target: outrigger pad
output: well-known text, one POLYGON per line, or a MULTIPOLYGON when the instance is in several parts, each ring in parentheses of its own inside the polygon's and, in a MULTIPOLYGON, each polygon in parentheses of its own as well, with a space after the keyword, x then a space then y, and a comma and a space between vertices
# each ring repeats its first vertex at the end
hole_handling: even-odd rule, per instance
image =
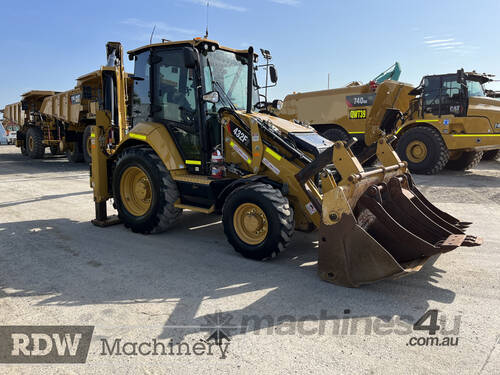
MULTIPOLYGON (((407 175, 397 177, 393 177, 386 182, 370 186, 358 200, 356 206, 347 213, 343 213, 338 222, 326 223, 324 217, 320 226, 319 269, 320 277, 326 281, 345 286, 354 287, 388 278, 396 278, 418 271, 431 256, 450 251, 460 246, 476 246, 482 243, 482 239, 467 235, 463 231, 463 222, 439 210, 424 198, 407 175)), ((328 205, 323 204, 323 210, 327 209, 328 205)))

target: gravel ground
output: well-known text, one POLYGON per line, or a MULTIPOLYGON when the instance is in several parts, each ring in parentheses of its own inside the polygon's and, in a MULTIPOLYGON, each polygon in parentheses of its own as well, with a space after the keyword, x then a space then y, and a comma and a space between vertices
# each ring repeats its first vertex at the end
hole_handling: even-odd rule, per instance
POLYGON ((482 162, 478 168, 466 173, 446 172, 438 176, 415 176, 417 182, 426 196, 439 207, 462 219, 475 222, 468 232, 484 237, 483 247, 460 248, 428 262, 420 273, 398 280, 381 282, 356 289, 343 288, 321 281, 316 274, 317 234, 296 233, 290 249, 272 262, 254 262, 241 257, 226 243, 219 217, 185 211, 175 228, 166 233, 147 236, 132 233, 120 225, 102 229, 90 224, 94 214, 87 167, 81 164, 69 164, 62 156, 33 161, 22 156, 14 146, 0 146, 0 325, 90 325, 95 327, 86 364, 62 364, 56 365, 0 364, 0 373, 196 373, 352 373, 500 373, 500 270, 500 161, 482 162), (103 355, 103 341, 113 344, 117 338, 124 342, 171 342, 183 355, 133 355, 132 344, 128 345, 128 355, 103 355), (412 324, 430 309, 437 309, 441 329, 434 337, 458 339, 455 346, 423 346, 410 344, 411 339, 432 337, 425 331, 412 331, 412 324), (229 338, 220 346, 205 344, 212 332, 226 333, 229 338), (213 352, 195 355, 196 342, 213 352), (264 320, 261 326, 253 324, 255 315, 264 320))

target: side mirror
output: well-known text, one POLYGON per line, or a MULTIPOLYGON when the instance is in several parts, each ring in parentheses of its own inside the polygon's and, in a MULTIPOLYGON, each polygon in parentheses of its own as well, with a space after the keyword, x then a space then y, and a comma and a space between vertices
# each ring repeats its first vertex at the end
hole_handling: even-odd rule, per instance
POLYGON ((277 99, 272 102, 272 107, 278 110, 278 111, 282 111, 281 110, 283 106, 283 101, 277 99))
POLYGON ((188 68, 195 68, 196 64, 196 55, 194 49, 192 48, 186 47, 188 48, 184 48, 184 55, 185 67, 188 68))
POLYGON ((218 103, 220 99, 219 97, 219 93, 216 91, 212 91, 207 93, 202 96, 203 101, 208 102, 213 104, 218 103))
POLYGON ((277 71, 275 67, 272 64, 269 68, 270 79, 272 83, 277 83, 278 79, 277 71))
POLYGON ((459 69, 461 70, 457 70, 457 82, 460 84, 465 85, 466 83, 466 78, 465 74, 464 69, 459 69))

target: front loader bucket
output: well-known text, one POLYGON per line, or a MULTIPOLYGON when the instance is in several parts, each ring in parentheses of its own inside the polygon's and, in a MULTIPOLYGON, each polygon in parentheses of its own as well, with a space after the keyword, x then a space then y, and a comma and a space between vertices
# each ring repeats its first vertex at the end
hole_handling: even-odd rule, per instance
POLYGON ((322 222, 320 226, 319 260, 318 265, 320 277, 326 281, 345 286, 354 287, 384 279, 400 277, 418 271, 431 256, 450 251, 459 246, 475 246, 481 244, 481 239, 466 235, 463 230, 467 224, 441 211, 427 201, 413 183, 409 174, 402 174, 384 178, 382 182, 366 181, 347 186, 336 187, 324 194, 322 205, 322 222), (365 189, 361 194, 351 191, 347 195, 348 189, 365 189), (345 196, 356 197, 348 200, 345 196))

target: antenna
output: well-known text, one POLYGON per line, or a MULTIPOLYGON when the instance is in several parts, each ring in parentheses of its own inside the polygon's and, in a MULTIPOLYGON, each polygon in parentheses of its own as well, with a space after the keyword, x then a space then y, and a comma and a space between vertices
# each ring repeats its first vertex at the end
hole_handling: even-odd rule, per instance
POLYGON ((205 39, 209 38, 208 37, 208 31, 209 15, 209 0, 207 0, 206 17, 206 32, 204 38, 205 39))
POLYGON ((330 73, 328 73, 328 89, 330 89, 330 73))
POLYGON ((152 44, 152 39, 155 31, 156 25, 154 25, 150 38, 150 40, 149 44, 152 44))

